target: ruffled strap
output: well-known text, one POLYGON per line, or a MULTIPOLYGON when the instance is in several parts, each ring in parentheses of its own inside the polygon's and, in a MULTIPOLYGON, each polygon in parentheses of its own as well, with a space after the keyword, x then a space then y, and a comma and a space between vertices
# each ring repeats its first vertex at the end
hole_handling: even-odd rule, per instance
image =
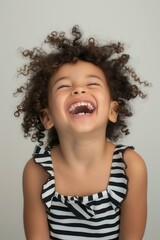
POLYGON ((125 170, 127 166, 126 165, 123 158, 123 155, 126 149, 130 148, 131 149, 135 149, 131 146, 117 145, 115 148, 114 154, 113 157, 111 170, 109 182, 108 187, 107 189, 111 204, 112 208, 116 211, 120 206, 121 203, 124 199, 127 193, 128 189, 128 178, 126 175, 125 170))
POLYGON ((88 219, 94 216, 96 214, 95 213, 90 206, 82 202, 78 197, 74 197, 64 196, 61 195, 55 191, 55 180, 53 167, 52 162, 51 155, 50 151, 44 149, 38 146, 37 145, 33 154, 34 158, 34 159, 36 163, 41 165, 44 169, 44 170, 48 172, 50 176, 49 177, 47 181, 43 186, 42 189, 42 193, 41 197, 47 208, 48 209, 50 209, 54 195, 57 198, 64 204, 79 218, 84 219, 88 219))
POLYGON ((43 185, 42 190, 42 196, 41 194, 42 199, 45 204, 47 208, 50 208, 52 203, 52 200, 54 196, 55 192, 55 179, 54 175, 52 162, 51 155, 49 150, 46 150, 38 146, 36 146, 36 147, 33 154, 34 159, 36 163, 41 165, 44 169, 45 171, 49 173, 49 177, 46 183, 43 185))

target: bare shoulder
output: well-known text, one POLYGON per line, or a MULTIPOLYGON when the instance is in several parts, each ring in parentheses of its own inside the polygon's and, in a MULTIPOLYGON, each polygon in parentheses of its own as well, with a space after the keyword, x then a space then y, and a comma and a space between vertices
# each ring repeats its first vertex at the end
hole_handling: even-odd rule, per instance
POLYGON ((45 240, 49 239, 49 233, 47 219, 45 207, 42 201, 41 197, 41 193, 43 184, 47 181, 48 177, 48 175, 42 167, 34 162, 34 159, 30 159, 27 163, 24 168, 23 177, 23 184, 24 206, 24 225, 26 237, 28 239, 34 239, 45 240))
MULTIPOLYGON (((34 159, 32 157, 26 164, 24 168, 23 175, 23 180, 27 180, 27 179, 31 181, 42 183, 47 180, 48 174, 39 164, 35 163, 34 159)), ((32 183, 33 185, 33 182, 32 183)))
POLYGON ((23 186, 24 202, 31 203, 36 203, 36 201, 40 202, 40 197, 42 189, 43 184, 47 181, 48 177, 48 173, 46 172, 45 171, 42 166, 36 163, 35 162, 33 158, 31 158, 27 163, 24 168, 23 175, 23 186))
POLYGON ((140 177, 141 178, 146 178, 147 176, 147 170, 145 162, 143 158, 135 151, 129 148, 124 152, 124 160, 127 166, 126 170, 127 176, 128 174, 131 178, 135 176, 136 176, 136 178, 140 177))
POLYGON ((128 191, 126 197, 122 203, 121 208, 121 219, 120 230, 121 228, 120 235, 120 239, 126 240, 131 239, 139 240, 143 238, 146 223, 147 213, 147 171, 145 162, 141 156, 135 151, 131 149, 127 149, 124 153, 124 160, 127 166, 126 170, 126 174, 129 180, 128 183, 128 191))
POLYGON ((24 199, 24 203, 33 203, 37 201, 40 201, 40 197, 42 189, 43 184, 47 181, 48 177, 48 173, 42 168, 42 166, 36 163, 35 162, 33 158, 31 158, 26 164, 24 168, 23 175, 23 189, 24 199))

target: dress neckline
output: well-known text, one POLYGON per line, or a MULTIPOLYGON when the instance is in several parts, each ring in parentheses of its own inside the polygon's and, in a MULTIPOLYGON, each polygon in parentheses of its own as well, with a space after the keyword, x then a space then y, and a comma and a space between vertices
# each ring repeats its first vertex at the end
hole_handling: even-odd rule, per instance
POLYGON ((78 204, 78 206, 85 205, 88 213, 92 215, 92 213, 89 207, 92 202, 98 201, 105 198, 110 200, 111 204, 114 210, 119 206, 127 192, 127 185, 128 179, 125 173, 126 164, 123 159, 123 153, 126 148, 133 148, 122 145, 116 145, 114 150, 113 155, 110 173, 108 184, 105 190, 101 192, 96 193, 86 196, 65 196, 57 192, 55 188, 55 179, 53 165, 50 150, 45 149, 37 146, 34 152, 34 158, 35 162, 39 164, 49 173, 49 177, 47 181, 42 188, 42 199, 49 209, 52 205, 52 200, 54 197, 60 201, 64 204, 71 207, 75 209, 78 204))

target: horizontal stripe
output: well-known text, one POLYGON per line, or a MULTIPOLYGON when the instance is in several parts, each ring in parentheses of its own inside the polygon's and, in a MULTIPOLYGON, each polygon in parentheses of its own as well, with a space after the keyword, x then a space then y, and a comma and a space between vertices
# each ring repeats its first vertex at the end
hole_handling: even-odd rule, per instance
POLYGON ((41 165, 50 175, 47 182, 43 185, 42 194, 42 198, 45 204, 47 209, 48 221, 50 232, 50 238, 56 240, 84 240, 87 238, 93 240, 101 239, 106 240, 118 240, 120 219, 120 205, 124 198, 127 192, 128 177, 125 174, 126 165, 123 159, 124 150, 129 147, 121 145, 117 145, 114 152, 113 157, 110 175, 107 188, 104 191, 87 196, 82 197, 68 196, 64 196, 59 194, 55 189, 55 184, 54 171, 50 151, 39 147, 35 148, 34 158, 35 156, 35 162, 41 165))

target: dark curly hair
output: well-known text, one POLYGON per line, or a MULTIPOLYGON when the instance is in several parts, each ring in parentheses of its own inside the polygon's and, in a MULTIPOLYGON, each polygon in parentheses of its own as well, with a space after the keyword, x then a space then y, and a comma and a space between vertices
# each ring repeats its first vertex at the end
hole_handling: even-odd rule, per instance
MULTIPOLYGON (((14 114, 18 118, 22 113, 23 117, 22 127, 25 137, 31 137, 31 141, 38 141, 40 145, 44 145, 45 130, 40 120, 40 111, 48 105, 48 88, 51 77, 64 63, 74 63, 80 60, 92 63, 99 67, 103 72, 107 80, 112 99, 118 102, 118 118, 116 123, 109 122, 106 131, 106 136, 109 140, 116 141, 124 135, 129 134, 129 130, 127 124, 127 117, 133 116, 130 104, 130 101, 138 96, 144 99, 146 96, 137 85, 143 84, 145 87, 149 83, 140 81, 140 79, 132 68, 128 66, 129 55, 124 53, 124 49, 123 44, 119 42, 115 43, 109 43, 105 45, 98 43, 95 38, 91 37, 85 41, 82 38, 82 33, 78 26, 74 26, 71 33, 71 37, 67 38, 64 32, 57 32, 55 31, 48 35, 41 48, 34 48, 31 50, 22 50, 21 52, 24 57, 29 59, 29 63, 24 65, 19 71, 19 74, 27 77, 27 81, 20 87, 16 90, 15 95, 21 93, 24 97, 18 106, 14 114), (45 51, 45 46, 47 47, 45 51)), ((48 131, 47 143, 49 147, 59 144, 58 135, 54 127, 48 131)))

